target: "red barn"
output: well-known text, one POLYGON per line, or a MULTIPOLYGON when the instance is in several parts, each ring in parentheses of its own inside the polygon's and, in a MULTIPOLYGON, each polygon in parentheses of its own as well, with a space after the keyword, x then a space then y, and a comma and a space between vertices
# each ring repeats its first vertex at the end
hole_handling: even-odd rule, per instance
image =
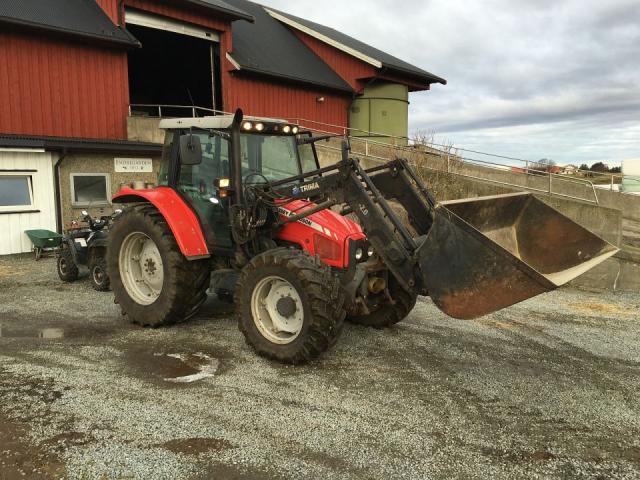
POLYGON ((0 7, 0 228, 11 233, 0 244, 0 254, 29 250, 29 244, 22 231, 31 227, 59 230, 85 207, 110 209, 110 197, 123 182, 154 182, 162 138, 155 127, 158 117, 212 114, 241 107, 248 114, 301 120, 322 130, 341 131, 350 125, 356 134, 375 136, 380 133, 406 136, 408 92, 429 89, 432 83, 446 84, 445 80, 334 30, 245 0, 57 0, 54 7, 39 0, 4 0, 0 7))

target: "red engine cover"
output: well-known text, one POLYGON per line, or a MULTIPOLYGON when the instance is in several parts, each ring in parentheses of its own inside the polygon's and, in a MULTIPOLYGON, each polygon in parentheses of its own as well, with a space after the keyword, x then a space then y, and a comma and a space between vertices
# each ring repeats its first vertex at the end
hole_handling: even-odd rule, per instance
MULTIPOLYGON (((312 255, 319 255, 322 261, 329 265, 340 268, 348 268, 349 262, 348 240, 361 240, 366 238, 359 224, 328 209, 315 213, 298 221, 286 224, 278 234, 276 238, 297 244, 312 255)), ((317 204, 304 200, 295 200, 279 206, 279 213, 284 217, 295 215, 315 206, 317 204)))

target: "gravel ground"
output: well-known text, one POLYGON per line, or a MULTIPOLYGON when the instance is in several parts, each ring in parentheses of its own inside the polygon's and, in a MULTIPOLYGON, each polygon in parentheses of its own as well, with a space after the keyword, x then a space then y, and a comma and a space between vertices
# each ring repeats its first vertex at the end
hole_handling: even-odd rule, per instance
POLYGON ((211 299, 196 319, 170 329, 146 330, 123 323, 110 293, 95 293, 86 277, 71 285, 57 280, 53 258, 37 262, 25 257, 0 257, 0 478, 210 478, 233 479, 296 478, 639 478, 640 470, 640 294, 614 294, 562 289, 476 321, 449 320, 427 299, 421 299, 408 319, 393 329, 379 331, 348 325, 337 347, 319 361, 305 367, 287 367, 258 358, 246 347, 227 306, 211 299))

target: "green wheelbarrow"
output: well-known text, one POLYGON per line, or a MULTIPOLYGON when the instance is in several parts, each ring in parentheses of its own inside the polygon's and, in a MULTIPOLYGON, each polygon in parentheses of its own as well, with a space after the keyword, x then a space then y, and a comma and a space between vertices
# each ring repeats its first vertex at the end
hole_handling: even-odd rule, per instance
POLYGON ((38 261, 44 252, 57 250, 61 244, 64 235, 62 235, 52 231, 44 229, 38 229, 34 230, 28 230, 24 232, 29 238, 33 245, 33 249, 35 253, 35 260, 38 261))

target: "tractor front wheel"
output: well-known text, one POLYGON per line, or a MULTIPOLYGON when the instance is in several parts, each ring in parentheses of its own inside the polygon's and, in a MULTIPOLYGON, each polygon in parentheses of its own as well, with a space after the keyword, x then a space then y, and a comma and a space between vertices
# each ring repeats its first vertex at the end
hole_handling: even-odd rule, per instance
POLYGON ((295 249, 277 248, 263 253, 257 256, 243 269, 239 278, 235 297, 239 327, 248 343, 258 354, 284 363, 299 364, 314 359, 330 348, 336 341, 342 329, 345 313, 343 306, 344 298, 339 282, 333 275, 329 267, 306 253, 295 249))
POLYGON ((188 261, 181 252, 170 228, 159 211, 151 205, 144 204, 129 208, 119 215, 109 232, 110 240, 107 256, 108 273, 116 302, 120 305, 123 314, 132 322, 144 326, 157 327, 183 321, 194 315, 207 298, 206 291, 209 285, 210 271, 208 260, 188 261))

